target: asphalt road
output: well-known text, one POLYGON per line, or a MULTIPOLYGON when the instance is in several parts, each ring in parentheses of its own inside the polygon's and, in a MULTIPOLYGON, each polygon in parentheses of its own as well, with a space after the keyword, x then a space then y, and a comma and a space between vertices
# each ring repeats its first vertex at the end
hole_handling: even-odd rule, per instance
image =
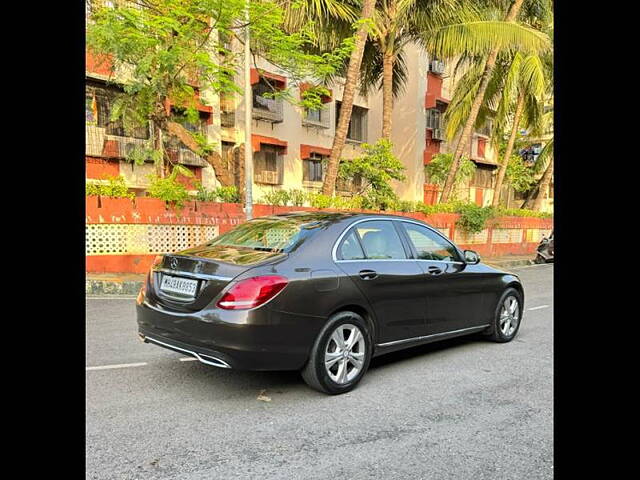
POLYGON ((354 391, 341 396, 327 396, 308 389, 297 372, 242 372, 218 369, 192 361, 181 361, 186 356, 137 341, 134 300, 87 298, 86 377, 86 477, 92 479, 346 479, 553 479, 553 330, 552 264, 511 269, 519 273, 526 289, 525 315, 517 338, 508 344, 496 344, 471 336, 418 347, 374 359, 366 376, 354 391), (271 401, 257 400, 261 393, 271 401))

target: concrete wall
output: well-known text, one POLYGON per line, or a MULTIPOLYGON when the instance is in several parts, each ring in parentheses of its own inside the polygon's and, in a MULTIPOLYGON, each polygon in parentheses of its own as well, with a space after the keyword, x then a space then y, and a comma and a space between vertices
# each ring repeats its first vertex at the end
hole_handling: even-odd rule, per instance
MULTIPOLYGON (((156 254, 178 251, 200 244, 235 227, 246 220, 241 205, 236 204, 188 201, 182 209, 168 208, 163 201, 152 198, 138 198, 133 200, 118 198, 112 199, 92 196, 86 198, 86 272, 146 273, 156 254)), ((419 213, 384 212, 397 214, 424 221, 437 228, 462 248, 472 249, 484 256, 533 253, 542 235, 549 233, 553 227, 552 219, 505 217, 493 219, 481 233, 470 235, 463 234, 455 225, 459 214, 437 214, 425 216, 419 213)), ((256 217, 292 211, 315 210, 307 207, 278 207, 256 204, 253 211, 256 217)))

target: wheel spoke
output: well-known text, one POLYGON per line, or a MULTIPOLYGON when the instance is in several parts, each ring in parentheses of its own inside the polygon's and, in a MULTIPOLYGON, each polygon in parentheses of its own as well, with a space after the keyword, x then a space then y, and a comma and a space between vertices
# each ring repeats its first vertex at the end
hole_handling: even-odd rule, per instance
POLYGON ((359 370, 362 368, 364 361, 363 363, 363 358, 361 358, 365 355, 362 354, 362 357, 361 357, 356 357, 356 356, 352 354, 348 357, 354 367, 359 370))
POLYGON ((518 304, 515 298, 511 297, 510 296, 510 301, 511 301, 509 309, 509 311, 512 315, 515 313, 518 306, 518 304))
POLYGON ((342 356, 342 352, 338 350, 339 351, 333 352, 329 352, 325 353, 325 364, 327 369, 331 368, 336 362, 343 358, 342 356))
POLYGON ((345 343, 344 339, 343 328, 342 327, 338 327, 334 332, 331 337, 335 342, 338 348, 338 350, 344 350, 345 348, 345 343))
POLYGON ((343 358, 342 360, 341 358, 339 369, 337 375, 337 382, 341 384, 345 383, 346 381, 347 371, 347 367, 348 363, 347 359, 343 358))
POLYGON ((359 329, 355 329, 353 330, 352 330, 350 335, 346 343, 346 348, 350 350, 362 339, 362 335, 359 329))

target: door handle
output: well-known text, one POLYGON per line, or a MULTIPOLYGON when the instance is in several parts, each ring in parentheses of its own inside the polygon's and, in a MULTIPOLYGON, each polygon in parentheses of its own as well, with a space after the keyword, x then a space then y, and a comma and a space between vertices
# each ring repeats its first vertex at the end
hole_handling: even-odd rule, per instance
POLYGON ((360 270, 359 275, 363 280, 367 280, 374 279, 378 276, 377 272, 373 270, 360 270))
POLYGON ((428 269, 428 273, 432 275, 439 275, 443 273, 443 270, 436 266, 429 266, 428 269))

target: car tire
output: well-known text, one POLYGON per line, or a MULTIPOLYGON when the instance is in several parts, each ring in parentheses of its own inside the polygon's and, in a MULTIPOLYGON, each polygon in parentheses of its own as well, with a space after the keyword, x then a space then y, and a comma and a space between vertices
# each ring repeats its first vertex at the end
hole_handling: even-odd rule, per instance
POLYGON ((511 341, 515 337, 519 330, 521 324, 523 313, 523 299, 521 294, 517 289, 510 287, 505 290, 501 296, 497 304, 493 322, 488 333, 488 338, 494 342, 503 343, 511 341), (513 304, 513 300, 517 303, 517 308, 516 312, 509 311, 513 304))
POLYGON ((301 372, 303 378, 309 386, 321 392, 332 395, 345 393, 353 389, 360 381, 366 372, 370 362, 372 350, 372 340, 366 321, 357 313, 349 311, 343 311, 332 315, 317 337, 312 348, 308 362, 301 372), (340 338, 342 334, 343 346, 338 345, 340 338), (360 333, 359 337, 356 332, 360 333))

